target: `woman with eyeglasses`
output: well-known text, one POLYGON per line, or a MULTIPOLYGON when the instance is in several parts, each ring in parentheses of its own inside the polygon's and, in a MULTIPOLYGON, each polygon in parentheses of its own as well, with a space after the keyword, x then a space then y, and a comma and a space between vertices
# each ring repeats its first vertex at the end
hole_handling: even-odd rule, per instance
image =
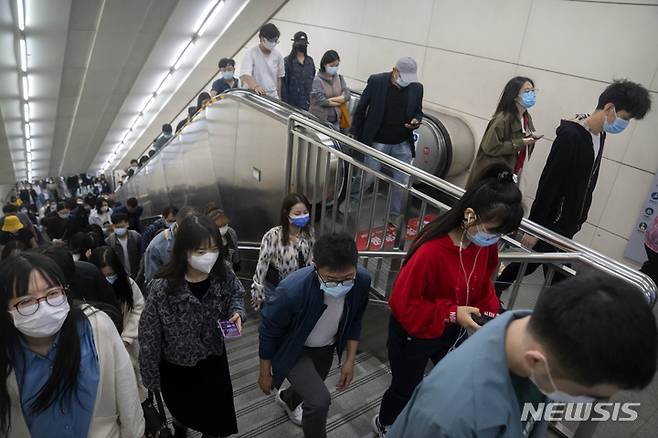
POLYGON ((280 225, 273 227, 263 236, 260 249, 259 256, 251 288, 252 304, 255 310, 259 310, 264 302, 273 295, 276 288, 282 280, 295 271, 311 264, 311 257, 314 240, 312 232, 310 212, 311 208, 310 203, 304 195, 296 193, 290 193, 283 199, 280 215, 280 225))
POLYGON ((150 284, 145 307, 139 325, 140 365, 144 387, 152 391, 161 391, 163 398, 173 417, 176 437, 184 437, 188 427, 201 432, 204 437, 222 437, 237 433, 237 425, 230 374, 223 334, 220 328, 232 323, 239 333, 245 319, 244 304, 244 289, 234 273, 220 257, 222 241, 218 227, 205 216, 193 215, 178 222, 176 238, 170 260, 157 274, 150 284))
POLYGON ((0 263, 0 300, 7 312, 0 312, 0 369, 2 385, 0 389, 0 435, 15 438, 90 437, 136 438, 144 435, 144 420, 130 359, 112 322, 106 314, 87 306, 83 309, 72 304, 63 286, 66 282, 64 275, 54 261, 43 255, 32 253, 20 253, 0 263))
POLYGON ((489 166, 495 163, 503 163, 514 170, 519 182, 524 165, 530 158, 536 141, 544 136, 534 134, 535 129, 528 109, 535 105, 536 99, 536 91, 534 81, 530 78, 518 76, 508 81, 502 93, 493 117, 488 124, 482 139, 466 186, 467 188, 482 178, 482 172, 489 166))
POLYGON ((483 172, 483 180, 474 183, 449 211, 445 212, 425 226, 416 237, 409 250, 393 286, 389 302, 391 313, 387 346, 392 376, 391 384, 383 397, 379 414, 373 418, 373 428, 382 437, 409 400, 415 388, 422 380, 428 359, 435 364, 467 337, 467 331, 477 330, 480 326, 474 319, 482 322, 484 318, 492 318, 499 313, 499 303, 492 280, 498 267, 498 241, 502 235, 515 231, 520 224, 523 216, 522 195, 514 181, 511 169, 499 164, 491 166, 483 172))
POLYGON ((97 267, 111 286, 121 307, 123 326, 120 336, 130 356, 136 375, 140 392, 140 399, 144 399, 145 395, 142 389, 138 362, 139 348, 137 340, 139 322, 144 306, 144 297, 138 285, 126 272, 119 258, 114 249, 108 246, 103 246, 93 250, 88 261, 97 267))

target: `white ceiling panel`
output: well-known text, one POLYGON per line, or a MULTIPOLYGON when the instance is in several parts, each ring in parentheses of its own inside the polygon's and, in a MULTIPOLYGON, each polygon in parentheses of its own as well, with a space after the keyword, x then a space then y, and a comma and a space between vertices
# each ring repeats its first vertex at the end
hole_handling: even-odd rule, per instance
MULTIPOLYGON (((211 0, 23 0, 26 6, 25 35, 27 44, 33 177, 37 178, 98 170, 105 162, 134 121, 136 116, 174 62, 183 45, 192 37, 211 0)), ((170 121, 215 73, 218 54, 229 55, 236 53, 262 23, 264 23, 286 0, 225 0, 223 7, 186 55, 181 64, 129 137, 125 149, 143 150, 143 144, 157 133, 163 117, 170 121)), ((25 134, 18 43, 21 36, 16 23, 16 0, 0 0, 0 65, 0 185, 26 178, 25 134)))

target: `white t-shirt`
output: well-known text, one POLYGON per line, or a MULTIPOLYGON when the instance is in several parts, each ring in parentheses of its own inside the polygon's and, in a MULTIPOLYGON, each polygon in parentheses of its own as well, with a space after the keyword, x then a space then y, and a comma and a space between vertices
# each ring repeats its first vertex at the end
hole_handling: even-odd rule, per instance
POLYGON ((594 159, 596 160, 600 150, 600 134, 596 134, 596 135, 590 132, 590 133, 592 137, 594 154, 594 159))
POLYGON ((343 311, 345 296, 338 298, 332 297, 325 293, 324 296, 324 302, 327 306, 303 345, 307 347, 322 347, 333 344, 335 341, 343 311))
POLYGON ((267 55, 262 52, 258 44, 245 52, 240 68, 240 75, 248 74, 252 76, 258 84, 264 88, 268 96, 278 98, 277 91, 277 79, 285 76, 285 70, 283 56, 275 48, 267 55))
POLYGON ((127 236, 124 238, 117 238, 118 241, 122 247, 124 263, 123 264, 126 271, 128 275, 132 275, 129 256, 128 252, 127 243, 128 245, 128 240, 127 236))

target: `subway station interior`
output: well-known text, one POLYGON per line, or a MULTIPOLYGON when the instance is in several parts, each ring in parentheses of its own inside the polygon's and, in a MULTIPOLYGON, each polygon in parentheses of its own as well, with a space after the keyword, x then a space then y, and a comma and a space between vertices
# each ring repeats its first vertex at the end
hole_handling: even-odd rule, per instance
POLYGON ((0 436, 43 438, 234 437, 255 438, 473 437, 648 438, 658 434, 658 379, 655 375, 658 257, 658 0, 28 0, 0 0, 0 291, 7 313, 0 318, 0 381, 0 436), (555 411, 534 421, 516 417, 530 404, 530 391, 544 402, 586 403, 605 412, 576 419, 555 411), (573 325, 541 337, 527 309, 573 325), (595 304, 574 320, 569 308, 551 317, 580 293, 595 304), (530 324, 518 345, 511 339, 518 320, 530 324), (525 349, 521 374, 514 368, 513 345, 525 349), (109 291, 113 305, 100 298, 101 289, 109 291), (472 370, 469 385, 456 386, 472 370), (362 294, 363 307, 351 308, 362 294), (651 316, 641 331, 643 313, 651 316))

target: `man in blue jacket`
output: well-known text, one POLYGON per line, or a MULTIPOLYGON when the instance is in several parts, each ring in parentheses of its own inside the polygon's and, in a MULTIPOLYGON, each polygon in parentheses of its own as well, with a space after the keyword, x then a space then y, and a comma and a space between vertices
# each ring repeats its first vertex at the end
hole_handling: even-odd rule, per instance
POLYGON ((331 397, 324 383, 332 364, 335 350, 340 362, 345 351, 340 377, 336 385, 337 390, 345 390, 353 379, 354 363, 361 330, 361 321, 367 305, 371 278, 366 270, 357 266, 358 256, 356 245, 352 237, 345 233, 323 235, 315 244, 313 250, 313 266, 300 269, 287 277, 279 285, 274 296, 269 298, 262 311, 259 332, 259 346, 260 368, 259 386, 265 394, 269 394, 272 388, 279 388, 286 378, 291 384, 289 388, 277 392, 275 400, 280 404, 294 423, 302 426, 305 438, 326 438, 326 423, 331 397))
MULTIPOLYGON (((412 58, 404 57, 397 61, 391 72, 371 75, 363 92, 353 116, 351 134, 359 141, 410 165, 415 153, 414 130, 419 127, 423 116, 422 108, 423 86, 418 82, 416 61, 412 58)), ((393 189, 391 205, 391 213, 394 221, 401 215, 402 191, 393 189)), ((374 171, 380 171, 382 167, 380 161, 366 157, 365 164, 374 171)), ((393 179, 406 185, 408 177, 394 170, 393 179)), ((357 199, 361 188, 358 180, 352 187, 352 198, 357 199)), ((373 177, 365 177, 365 190, 373 183, 373 177)))
MULTIPOLYGON (((599 273, 586 273, 562 282, 541 294, 534 310, 514 310, 506 312, 484 326, 458 348, 446 356, 417 387, 411 399, 388 432, 385 438, 429 438, 462 437, 495 438, 544 437, 547 426, 546 419, 562 414, 571 418, 576 409, 586 409, 583 404, 610 397, 620 389, 641 389, 651 382, 656 370, 657 348, 658 339, 655 318, 643 295, 628 283, 599 273)), ((600 418, 599 409, 611 411, 613 406, 602 404, 591 408, 592 416, 600 418)))

